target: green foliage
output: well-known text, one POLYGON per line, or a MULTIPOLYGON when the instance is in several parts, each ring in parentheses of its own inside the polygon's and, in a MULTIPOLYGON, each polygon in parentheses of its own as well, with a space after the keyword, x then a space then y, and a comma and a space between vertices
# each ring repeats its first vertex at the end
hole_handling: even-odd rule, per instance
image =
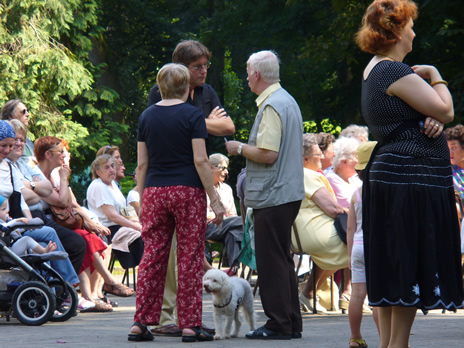
MULTIPOLYGON (((246 61, 251 53, 265 49, 275 49, 281 60, 281 84, 298 101, 305 123, 305 131, 315 132, 324 131, 337 135, 343 127, 353 123, 364 124, 360 110, 360 94, 362 71, 371 57, 355 45, 354 38, 364 12, 372 0, 322 0, 318 1, 276 0, 254 2, 252 8, 249 1, 162 0, 0 0, 0 104, 18 96, 25 101, 32 115, 28 136, 33 139, 43 135, 54 134, 69 140, 73 157, 74 174, 82 170, 82 185, 89 178, 86 169, 100 147, 107 144, 121 144, 122 156, 126 162, 136 162, 136 137, 138 117, 146 107, 149 91, 155 83, 156 74, 160 67, 169 62, 175 46, 181 39, 199 39, 213 52, 207 82, 214 87, 236 126, 236 133, 232 138, 246 142, 256 113, 255 95, 249 91, 246 81, 246 61)), ((461 2, 456 0, 430 1, 417 1, 420 11, 415 25, 416 37, 413 51, 404 59, 407 64, 434 64, 449 82, 455 105, 455 123, 461 122, 464 108, 464 72, 461 68, 464 53, 461 48, 464 43, 464 15, 461 2)), ((235 157, 230 165, 231 184, 245 163, 242 157, 235 157)), ((225 153, 223 137, 212 140, 213 151, 225 153)))
POLYGON ((31 115, 28 135, 32 140, 45 135, 54 135, 69 141, 74 163, 82 168, 88 165, 94 155, 89 151, 105 144, 121 142, 120 134, 127 131, 127 127, 113 127, 111 132, 101 131, 106 125, 103 117, 119 110, 118 95, 115 91, 103 86, 96 87, 96 81, 104 66, 93 65, 88 58, 93 46, 92 38, 103 30, 98 25, 98 0, 45 0, 41 1, 27 0, 0 1, 0 105, 13 98, 21 98, 29 108, 31 115))

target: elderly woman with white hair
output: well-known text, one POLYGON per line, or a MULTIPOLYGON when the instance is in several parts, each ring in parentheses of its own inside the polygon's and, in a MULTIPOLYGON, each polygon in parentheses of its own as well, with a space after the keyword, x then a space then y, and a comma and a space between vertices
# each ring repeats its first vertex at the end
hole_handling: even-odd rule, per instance
POLYGON ((353 124, 352 124, 342 130, 339 136, 339 138, 344 138, 342 137, 350 138, 354 138, 360 141, 361 142, 367 142, 368 138, 368 127, 366 126, 361 126, 353 124))
MULTIPOLYGON (((224 154, 216 153, 209 156, 209 162, 212 173, 214 187, 224 206, 225 210, 224 220, 221 225, 216 225, 209 222, 206 232, 206 239, 209 240, 224 242, 227 257, 230 268, 227 274, 235 274, 238 268, 235 264, 239 255, 241 247, 241 243, 243 236, 243 228, 242 219, 237 213, 232 188, 224 182, 228 174, 229 159, 224 154)), ((208 203, 207 220, 209 221, 214 218, 215 214, 211 208, 209 198, 208 203)))
MULTIPOLYGON (((320 288, 326 278, 338 270, 348 266, 348 257, 346 245, 341 240, 334 226, 334 222, 337 217, 344 213, 344 209, 337 203, 334 191, 325 176, 320 172, 322 152, 318 145, 318 138, 316 134, 303 134, 303 157, 305 198, 302 203, 294 225, 298 233, 303 252, 309 254, 314 261, 314 266, 316 289, 320 288)), ((312 312, 313 308, 313 276, 310 277, 300 295, 300 303, 312 312)), ((316 301, 316 309, 321 312, 327 311, 316 301)), ((294 233, 292 237, 293 247, 297 246, 294 233)))
POLYGON ((334 147, 335 156, 333 160, 333 168, 326 176, 334 190, 339 204, 348 211, 351 197, 357 187, 361 186, 362 183, 357 174, 355 167, 358 163, 357 154, 357 149, 360 143, 360 141, 354 138, 341 137, 335 142, 334 147))

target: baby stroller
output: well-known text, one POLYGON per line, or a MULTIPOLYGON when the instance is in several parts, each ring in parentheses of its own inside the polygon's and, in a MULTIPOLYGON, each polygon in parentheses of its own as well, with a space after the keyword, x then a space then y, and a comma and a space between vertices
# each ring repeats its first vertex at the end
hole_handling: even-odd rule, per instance
MULTIPOLYGON (((67 258, 67 253, 58 251, 42 254, 33 254, 18 256, 8 248, 10 241, 11 230, 20 227, 31 229, 31 224, 21 226, 7 227, 2 228, 2 238, 0 238, 0 316, 5 316, 8 322, 12 315, 25 325, 38 326, 44 324, 49 320, 59 322, 66 321, 75 315, 78 303, 78 296, 72 285, 68 283, 52 268, 45 261, 63 259, 67 258)), ((33 226, 37 228, 41 226, 33 226)))

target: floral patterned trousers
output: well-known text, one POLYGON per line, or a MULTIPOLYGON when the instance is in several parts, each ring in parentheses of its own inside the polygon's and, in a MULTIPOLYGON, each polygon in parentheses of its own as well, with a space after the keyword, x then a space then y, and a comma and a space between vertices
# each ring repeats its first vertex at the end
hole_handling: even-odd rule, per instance
POLYGON ((141 217, 142 229, 142 238, 145 244, 145 251, 138 271, 135 321, 147 325, 159 325, 168 262, 172 238, 175 228, 177 235, 177 258, 178 272, 177 309, 179 326, 181 329, 201 325, 202 319, 202 283, 206 220, 206 195, 204 189, 184 186, 169 186, 165 187, 146 187, 143 196, 141 217))

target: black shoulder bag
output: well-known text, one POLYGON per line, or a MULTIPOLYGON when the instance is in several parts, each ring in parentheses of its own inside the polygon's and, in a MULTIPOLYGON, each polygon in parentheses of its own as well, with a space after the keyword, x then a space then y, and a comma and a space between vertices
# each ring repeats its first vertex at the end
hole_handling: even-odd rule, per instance
POLYGON ((10 168, 10 174, 11 184, 13 189, 12 193, 8 199, 9 205, 9 215, 13 218, 19 218, 24 217, 21 206, 21 193, 17 191, 15 191, 14 187, 14 183, 12 174, 13 170, 11 165, 12 164, 8 162, 8 164, 10 168))

